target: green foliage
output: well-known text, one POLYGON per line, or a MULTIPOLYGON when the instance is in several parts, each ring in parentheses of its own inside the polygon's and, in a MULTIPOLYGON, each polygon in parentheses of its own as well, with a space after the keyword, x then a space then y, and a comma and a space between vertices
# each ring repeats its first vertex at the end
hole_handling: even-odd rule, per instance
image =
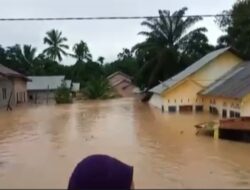
POLYGON ((187 31, 195 24, 203 18, 199 17, 184 17, 187 10, 187 8, 183 8, 170 15, 170 11, 163 10, 159 10, 159 18, 150 18, 142 22, 142 25, 147 27, 149 31, 145 31, 138 33, 147 37, 145 41, 134 46, 133 50, 137 56, 140 67, 138 74, 138 81, 149 88, 174 75, 181 70, 182 70, 194 61, 213 49, 213 47, 208 44, 208 40, 204 33, 206 32, 206 28, 197 28, 188 32, 187 31))
POLYGON ((47 35, 44 39, 44 44, 48 44, 49 47, 45 49, 43 53, 49 58, 54 61, 58 60, 61 61, 62 61, 62 55, 67 55, 66 51, 65 50, 69 48, 68 45, 67 45, 63 43, 67 41, 67 39, 66 37, 62 37, 62 32, 53 29, 49 31, 45 34, 47 35))
POLYGON ((55 95, 55 99, 57 104, 61 104, 72 103, 72 98, 70 89, 67 88, 65 83, 63 84, 62 85, 62 86, 57 89, 55 95))
POLYGON ((219 47, 227 46, 229 45, 240 51, 240 53, 249 59, 250 57, 250 5, 250 1, 248 0, 241 0, 236 2, 233 6, 231 10, 223 11, 224 15, 226 13, 227 15, 223 17, 218 17, 216 21, 218 23, 222 30, 226 32, 226 35, 221 36, 218 40, 219 47))
POLYGON ((147 27, 147 31, 140 32, 142 35, 146 36, 146 40, 134 46, 132 50, 125 48, 117 55, 117 59, 109 63, 104 63, 104 57, 99 57, 96 61, 92 60, 92 56, 89 50, 87 43, 83 41, 77 43, 72 47, 73 52, 72 57, 76 58, 76 64, 67 66, 59 63, 62 59, 64 55, 68 55, 66 51, 69 47, 65 43, 68 39, 62 36, 62 32, 55 30, 48 31, 43 41, 48 47, 39 54, 35 48, 29 45, 21 46, 17 44, 13 46, 5 48, 0 47, 0 62, 8 67, 26 75, 65 75, 67 79, 71 79, 74 82, 80 82, 82 88, 86 89, 86 94, 91 98, 107 98, 108 81, 102 79, 117 71, 121 71, 131 76, 134 82, 142 89, 147 89, 172 76, 192 63, 214 48, 208 44, 208 40, 205 34, 206 28, 199 28, 189 31, 190 27, 201 19, 200 17, 183 17, 188 8, 184 8, 171 14, 165 10, 159 10, 159 18, 154 18, 145 20, 142 25, 147 27))
POLYGON ((71 56, 77 59, 77 63, 85 63, 92 60, 92 56, 89 51, 89 49, 87 45, 84 41, 80 41, 80 42, 75 44, 73 48, 74 54, 71 56))
POLYGON ((106 99, 111 97, 110 94, 111 91, 110 86, 106 78, 101 77, 99 78, 93 79, 88 82, 84 90, 85 95, 90 99, 106 99))
MULTIPOLYGON (((107 76, 117 71, 121 71, 131 76, 135 76, 139 68, 135 57, 132 56, 132 52, 128 57, 128 55, 124 55, 124 49, 123 52, 119 53, 118 55, 118 59, 108 64, 103 65, 103 69, 106 76, 107 76)), ((125 49, 129 51, 131 50, 125 49)))

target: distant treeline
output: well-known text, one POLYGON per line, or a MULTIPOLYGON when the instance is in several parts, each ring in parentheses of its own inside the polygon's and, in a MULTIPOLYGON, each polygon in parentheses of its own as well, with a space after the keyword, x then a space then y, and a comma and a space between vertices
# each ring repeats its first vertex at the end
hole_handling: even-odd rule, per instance
POLYGON ((26 75, 64 75, 68 78, 81 83, 81 87, 86 87, 89 81, 98 80, 102 79, 114 72, 119 70, 133 77, 134 81, 139 87, 147 89, 172 76, 182 70, 207 53, 215 49, 227 46, 231 46, 237 50, 246 58, 250 58, 250 0, 242 0, 235 3, 231 10, 226 10, 222 12, 227 16, 216 18, 216 22, 221 29, 226 33, 219 38, 216 46, 209 44, 206 34, 207 28, 201 27, 190 30, 193 25, 202 20, 202 17, 184 17, 187 10, 185 7, 172 13, 166 10, 159 10, 159 18, 152 18, 144 20, 141 24, 146 30, 139 33, 139 35, 143 35, 147 38, 141 43, 135 44, 133 48, 129 49, 124 48, 115 61, 107 63, 103 56, 93 61, 91 53, 86 42, 82 41, 75 44, 72 48, 73 53, 69 55, 68 51, 70 48, 67 44, 67 38, 63 36, 62 32, 54 29, 47 32, 43 40, 44 44, 48 47, 39 53, 36 48, 29 45, 16 45, 4 48, 0 45, 0 63, 5 65, 26 75), (72 56, 76 61, 74 65, 67 66, 60 64, 62 60, 66 56, 72 56))

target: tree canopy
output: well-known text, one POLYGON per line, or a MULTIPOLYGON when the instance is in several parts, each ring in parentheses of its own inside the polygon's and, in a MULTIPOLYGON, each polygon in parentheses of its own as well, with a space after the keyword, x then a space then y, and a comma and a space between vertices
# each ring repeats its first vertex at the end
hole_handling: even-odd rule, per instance
POLYGON ((48 46, 49 47, 44 50, 44 54, 54 61, 58 60, 61 61, 62 61, 62 55, 66 56, 67 54, 67 52, 65 50, 69 49, 69 46, 63 43, 67 41, 67 38, 62 36, 62 31, 54 30, 55 29, 51 30, 46 33, 46 37, 44 37, 44 44, 47 44, 48 46))
POLYGON ((223 11, 223 15, 224 13, 226 15, 222 17, 217 17, 216 21, 220 27, 226 34, 222 36, 218 39, 218 46, 220 47, 227 46, 231 46, 238 50, 239 52, 247 58, 250 58, 250 5, 250 1, 248 0, 241 0, 237 2, 233 5, 232 9, 223 11))
MULTIPOLYGON (((64 75, 69 79, 81 83, 81 87, 85 89, 90 89, 91 83, 97 87, 92 89, 101 89, 97 84, 100 80, 117 71, 121 71, 131 76, 134 82, 143 89, 149 89, 179 72, 209 52, 216 48, 210 44, 206 35, 207 28, 203 27, 194 27, 195 24, 203 19, 200 17, 184 17, 188 9, 185 7, 172 13, 167 10, 159 10, 159 17, 145 19, 141 24, 144 29, 139 35, 143 35, 146 39, 140 43, 136 44, 131 48, 123 48, 115 60, 108 62, 101 56, 94 60, 86 42, 80 39, 73 47, 69 47, 67 43, 67 38, 59 31, 55 29, 48 31, 43 39, 43 43, 47 45, 46 49, 39 52, 37 48, 27 44, 23 45, 16 44, 12 46, 6 47, 0 46, 0 59, 1 63, 26 75, 64 75), (76 59, 74 65, 64 65, 60 63, 66 54, 71 56, 76 59), (66 52, 71 49, 72 53, 66 52)), ((226 34, 220 38, 218 47, 231 45, 246 55, 250 56, 250 37, 249 33, 250 29, 249 14, 249 1, 243 0, 236 2, 232 9, 227 11, 228 16, 217 18, 217 22, 226 34)))
MULTIPOLYGON (((146 85, 149 88, 157 84, 161 81, 167 78, 172 76, 184 68, 195 60, 214 48, 208 44, 208 40, 205 34, 206 28, 202 27, 191 30, 190 29, 192 26, 202 19, 201 17, 188 17, 184 18, 187 8, 185 7, 175 12, 174 11, 171 15, 170 11, 164 10, 159 10, 159 18, 150 18, 142 22, 142 26, 146 26, 148 30, 141 32, 138 34, 146 36, 146 40, 143 42, 135 45, 133 49, 141 62, 141 67, 139 72, 139 76, 149 76, 146 85)), ((141 80, 146 80, 145 78, 141 80)))

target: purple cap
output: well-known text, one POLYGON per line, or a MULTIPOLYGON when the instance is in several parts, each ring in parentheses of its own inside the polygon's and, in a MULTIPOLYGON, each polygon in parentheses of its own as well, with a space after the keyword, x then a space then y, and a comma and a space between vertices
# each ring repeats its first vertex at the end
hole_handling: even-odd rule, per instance
POLYGON ((72 190, 75 189, 130 189, 132 183, 133 177, 133 167, 130 166, 116 159, 106 155, 92 155, 82 160, 75 168, 70 178, 69 182, 68 189, 72 190))

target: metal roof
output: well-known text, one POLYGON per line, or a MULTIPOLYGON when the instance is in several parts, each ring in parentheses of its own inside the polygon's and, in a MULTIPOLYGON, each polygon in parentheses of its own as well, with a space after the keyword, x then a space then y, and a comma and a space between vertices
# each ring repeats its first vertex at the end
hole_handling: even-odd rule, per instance
POLYGON ((29 76, 28 78, 32 80, 32 81, 27 83, 27 90, 54 90, 61 86, 63 81, 65 77, 66 76, 29 76))
POLYGON ((159 94, 170 88, 186 78, 187 77, 194 73, 206 65, 219 56, 227 51, 231 51, 233 50, 229 47, 225 47, 227 48, 224 48, 217 50, 211 52, 206 55, 199 60, 194 63, 181 72, 165 81, 149 90, 151 92, 159 94))
POLYGON ((80 90, 80 83, 72 83, 72 91, 77 92, 80 90))
POLYGON ((238 98, 238 99, 242 98, 248 94, 250 93, 250 62, 245 62, 241 64, 240 64, 232 69, 226 74, 218 80, 199 93, 200 95, 211 96, 216 96, 232 98, 238 98))
POLYGON ((122 75, 129 80, 131 80, 131 76, 128 75, 120 71, 116 71, 118 72, 115 72, 108 76, 107 79, 110 79, 118 75, 122 75))
POLYGON ((72 81, 70 80, 65 80, 66 87, 70 89, 71 89, 72 81))
POLYGON ((27 80, 29 79, 24 75, 13 70, 1 64, 0 65, 0 75, 1 75, 5 77, 14 77, 21 78, 27 80))

